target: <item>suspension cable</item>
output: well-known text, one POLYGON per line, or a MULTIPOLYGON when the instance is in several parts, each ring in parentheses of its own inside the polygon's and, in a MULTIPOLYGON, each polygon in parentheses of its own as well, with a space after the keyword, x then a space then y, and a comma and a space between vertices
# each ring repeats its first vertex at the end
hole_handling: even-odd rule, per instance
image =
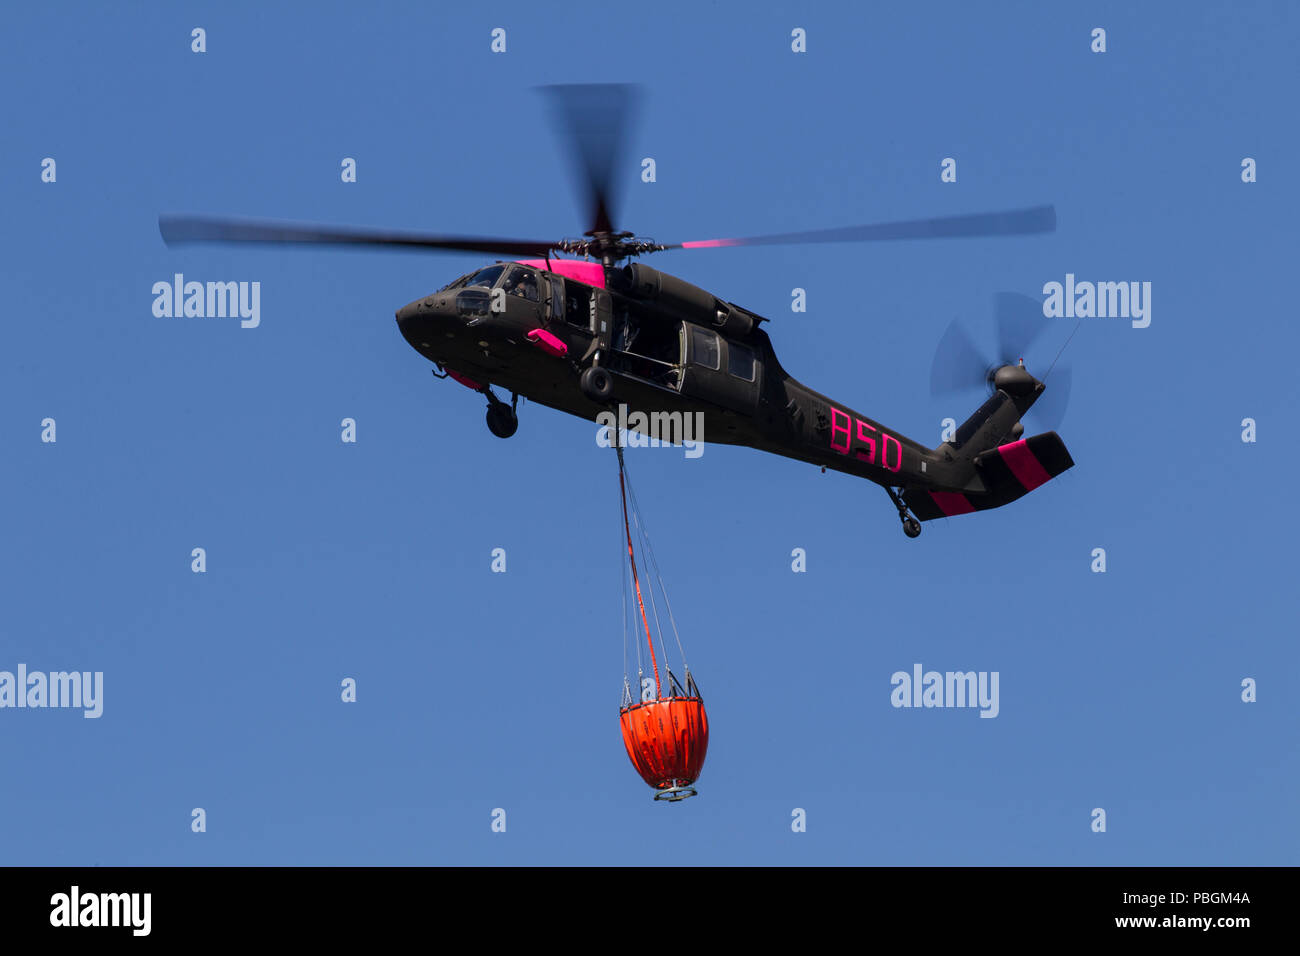
MULTIPOLYGON (((667 663, 670 659, 666 647, 662 625, 658 611, 654 588, 652 584, 645 589, 649 596, 652 614, 656 620, 655 630, 660 644, 660 652, 667 663)), ((643 561, 643 568, 648 567, 646 563, 649 545, 645 532, 643 522, 636 505, 635 495, 632 499, 632 520, 638 524, 638 535, 643 561)), ((662 593, 662 583, 659 589, 662 593)))
POLYGON ((688 670, 688 666, 684 650, 671 608, 666 587, 651 545, 649 541, 649 534, 637 501, 634 489, 629 480, 628 485, 628 493, 632 501, 633 510, 638 520, 638 525, 644 540, 644 550, 647 566, 655 575, 659 584, 659 590, 664 599, 669 620, 684 668, 688 670))
MULTIPOLYGON (((627 575, 620 559, 619 564, 619 573, 622 596, 622 626, 623 648, 623 667, 626 686, 628 675, 628 624, 627 575)), ((639 662, 639 642, 638 644, 638 664, 639 662)))
POLYGON ((637 572, 628 516, 627 499, 623 450, 620 442, 616 442, 615 446, 619 463, 619 471, 620 489, 627 547, 638 604, 645 630, 655 676, 656 699, 661 698, 661 686, 658 666, 637 572))
MULTIPOLYGON (((624 651, 624 669, 626 686, 628 673, 628 656, 627 651, 629 630, 628 625, 629 616, 628 595, 628 579, 630 575, 629 569, 620 558, 619 568, 623 607, 622 624, 624 651)), ((636 654, 638 681, 637 702, 641 696, 641 688, 640 684, 643 673, 643 667, 642 654, 639 641, 633 641, 636 654)), ((620 535, 620 550, 626 547, 623 535, 620 535)), ((616 434, 613 439, 617 448, 619 442, 619 438, 616 434)), ((620 475, 622 470, 620 466, 620 475)))

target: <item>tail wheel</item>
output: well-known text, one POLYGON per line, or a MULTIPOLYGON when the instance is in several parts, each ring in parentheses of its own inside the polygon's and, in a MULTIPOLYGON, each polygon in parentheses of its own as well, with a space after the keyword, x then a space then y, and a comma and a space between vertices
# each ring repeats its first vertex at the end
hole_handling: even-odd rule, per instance
POLYGON ((910 538, 917 538, 921 533, 922 527, 920 522, 916 518, 908 517, 903 522, 903 529, 906 536, 910 538))

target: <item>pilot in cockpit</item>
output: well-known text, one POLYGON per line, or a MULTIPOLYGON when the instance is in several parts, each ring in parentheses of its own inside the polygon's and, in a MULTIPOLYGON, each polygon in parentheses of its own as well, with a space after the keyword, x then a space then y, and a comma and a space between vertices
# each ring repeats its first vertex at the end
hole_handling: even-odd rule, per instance
POLYGON ((516 268, 510 274, 503 285, 508 294, 520 296, 534 302, 538 301, 538 292, 535 274, 527 270, 516 268))

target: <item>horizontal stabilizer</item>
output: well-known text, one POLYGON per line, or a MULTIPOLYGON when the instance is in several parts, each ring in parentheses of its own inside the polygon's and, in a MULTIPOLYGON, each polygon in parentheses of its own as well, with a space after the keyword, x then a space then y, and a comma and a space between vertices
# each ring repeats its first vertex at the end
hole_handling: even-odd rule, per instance
POLYGON ((906 503, 916 517, 922 521, 996 508, 1014 501, 1072 467, 1074 463, 1060 437, 1053 431, 996 447, 978 456, 973 463, 982 489, 959 492, 934 491, 922 488, 907 488, 903 496, 906 503))

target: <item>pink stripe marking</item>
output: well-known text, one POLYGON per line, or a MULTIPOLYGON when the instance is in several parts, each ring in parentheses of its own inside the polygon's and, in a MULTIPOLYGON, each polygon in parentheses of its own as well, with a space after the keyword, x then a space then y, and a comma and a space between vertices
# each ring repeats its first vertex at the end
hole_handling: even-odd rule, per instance
POLYGON ((447 373, 452 379, 465 386, 475 391, 482 391, 482 386, 473 380, 455 371, 448 369, 447 373))
POLYGON ((975 509, 962 493, 936 492, 928 492, 935 503, 944 514, 950 516, 975 512, 975 509))
POLYGON ((1014 443, 1001 446, 997 449, 1015 477, 1028 492, 1051 480, 1051 475, 1047 472, 1027 445, 1027 440, 1022 440, 1014 443))
POLYGON ((520 264, 547 271, 599 288, 606 288, 604 266, 598 262, 552 258, 548 264, 546 259, 518 260, 520 264))
POLYGON ((690 241, 681 243, 682 248, 697 248, 726 247, 738 245, 738 241, 733 239, 713 239, 711 240, 690 241))
POLYGON ((554 356, 563 357, 567 355, 568 346, 554 335, 546 330, 538 328, 527 333, 526 338, 547 353, 554 356))

